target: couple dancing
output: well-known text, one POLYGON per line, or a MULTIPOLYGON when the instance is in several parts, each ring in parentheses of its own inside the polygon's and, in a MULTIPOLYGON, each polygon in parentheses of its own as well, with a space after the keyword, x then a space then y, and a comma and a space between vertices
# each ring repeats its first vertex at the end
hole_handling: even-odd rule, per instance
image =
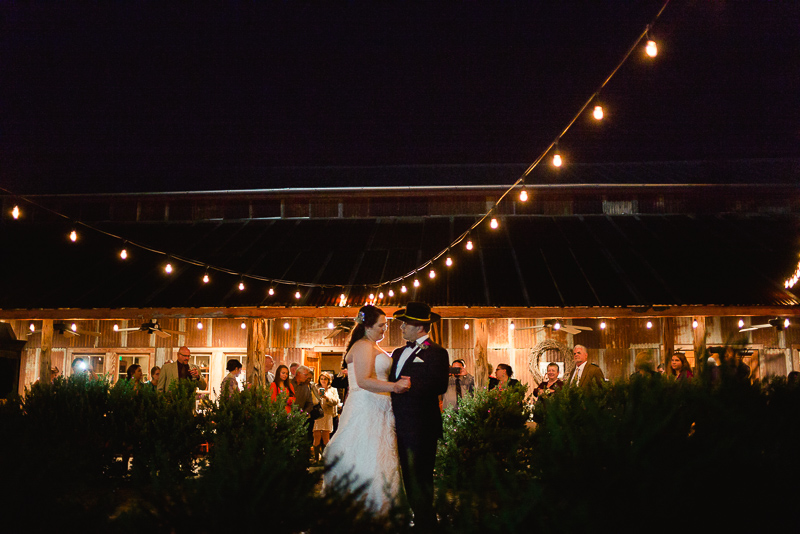
POLYGON ((433 473, 438 439, 442 436, 442 421, 437 398, 447 390, 449 378, 449 358, 446 350, 428 339, 429 326, 440 319, 426 303, 410 302, 407 307, 394 313, 394 318, 402 320, 401 329, 406 345, 395 350, 391 356, 378 346, 388 328, 385 312, 371 305, 360 308, 345 356, 350 390, 340 420, 338 429, 325 451, 326 460, 336 462, 325 476, 326 487, 338 481, 349 480, 349 490, 366 484, 365 495, 367 506, 374 512, 386 512, 394 499, 399 495, 401 475, 416 526, 423 530, 432 527, 436 521, 433 506, 433 473))

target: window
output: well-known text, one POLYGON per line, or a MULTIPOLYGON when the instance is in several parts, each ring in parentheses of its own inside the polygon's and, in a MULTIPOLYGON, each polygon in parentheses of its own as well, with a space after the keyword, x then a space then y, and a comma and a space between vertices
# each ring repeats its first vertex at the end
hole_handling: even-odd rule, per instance
POLYGON ((130 366, 134 364, 137 364, 141 366, 143 375, 143 380, 145 381, 149 380, 149 374, 150 370, 149 365, 149 354, 126 354, 119 356, 119 366, 116 381, 127 378, 127 371, 130 366))

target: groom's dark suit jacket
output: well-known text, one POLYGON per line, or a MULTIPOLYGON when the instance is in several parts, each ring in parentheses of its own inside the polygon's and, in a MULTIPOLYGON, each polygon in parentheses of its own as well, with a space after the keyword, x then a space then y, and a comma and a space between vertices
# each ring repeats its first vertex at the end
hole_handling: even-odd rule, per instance
MULTIPOLYGON (((392 394, 392 404, 398 433, 417 433, 435 441, 442 437, 442 421, 438 398, 446 392, 449 382, 449 358, 446 349, 426 339, 421 347, 416 348, 400 370, 400 376, 409 376, 411 381, 411 389, 404 394, 392 394)), ((396 375, 398 362, 405 346, 393 350, 392 357, 393 362, 389 378, 393 382, 397 380, 396 375)))

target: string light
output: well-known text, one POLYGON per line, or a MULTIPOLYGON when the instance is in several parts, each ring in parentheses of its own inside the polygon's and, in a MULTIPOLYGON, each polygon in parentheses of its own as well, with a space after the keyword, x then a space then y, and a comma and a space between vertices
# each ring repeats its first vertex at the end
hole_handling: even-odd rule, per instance
POLYGON ((119 255, 122 260, 126 260, 128 257, 128 253, 126 249, 124 248, 120 251, 119 255))
POLYGON ((296 299, 300 299, 301 297, 302 296, 300 291, 298 289, 295 293, 295 297, 296 299))
POLYGON ((245 329, 247 328, 247 324, 244 322, 242 322, 241 325, 241 329, 245 329))
POLYGON ((202 330, 203 328, 203 324, 202 322, 198 322, 196 326, 196 327, 198 330, 202 330))
POLYGON ((210 282, 210 278, 208 274, 208 272, 205 272, 203 276, 202 281, 204 284, 208 284, 210 282))
POLYGON ((699 323, 698 322, 697 320, 693 320, 692 324, 692 328, 695 329, 697 328, 699 323))
POLYGON ((465 330, 469 330, 470 328, 470 326, 468 322, 465 322, 464 327, 465 330))
POLYGON ((594 107, 593 113, 593 117, 598 121, 603 119, 604 117, 604 112, 602 106, 598 105, 594 107))
POLYGON ((328 329, 333 330, 335 326, 333 322, 331 321, 329 321, 328 325, 328 329))
POLYGON ((417 288, 420 286, 420 283, 418 279, 414 279, 413 284, 414 287, 417 288))
POLYGON ((600 325, 600 329, 605 329, 606 327, 606 323, 605 321, 601 321, 600 325))
POLYGON ((33 323, 30 323, 29 328, 32 333, 36 332, 35 331, 35 327, 33 323))
POLYGON ((395 296, 394 295, 394 291, 390 289, 388 292, 388 296, 391 297, 395 296))
POLYGON ((169 262, 165 265, 164 269, 167 274, 171 274, 173 271, 173 267, 171 263, 169 262))
POLYGON ((560 330, 561 326, 560 322, 557 321, 553 326, 553 330, 560 330))
POLYGON ((272 287, 270 287, 268 291, 268 295, 270 296, 274 296, 275 292, 274 288, 272 287))
POLYGON ((741 318, 738 322, 738 326, 739 328, 743 328, 744 326, 744 320, 742 319, 741 318))
POLYGON ((402 285, 401 288, 401 293, 406 293, 407 291, 407 287, 404 285, 402 285))
POLYGON ((516 329, 515 328, 515 324, 514 321, 511 321, 509 325, 509 329, 512 330, 516 329))
POLYGON ((375 295, 372 293, 370 293, 368 297, 368 301, 369 300, 371 301, 375 299, 375 295))
POLYGON ((559 153, 555 153, 553 157, 552 162, 555 167, 561 167, 563 163, 561 155, 559 153))
POLYGON ((240 281, 238 285, 239 292, 240 291, 244 291, 245 287, 245 285, 243 281, 240 281))
POLYGON ((13 219, 17 220, 19 218, 20 214, 20 210, 17 204, 12 209, 11 213, 13 218, 13 219))
POLYGON ((499 226, 498 220, 496 218, 492 218, 490 222, 490 227, 493 229, 497 229, 499 226))
POLYGON ((70 328, 73 332, 77 332, 77 325, 74 323, 72 323, 70 327, 70 328))
POLYGON ((283 325, 284 329, 287 330, 290 328, 290 324, 287 320, 283 325))
POLYGON ((445 263, 447 267, 451 267, 453 265, 453 261, 451 257, 449 256, 448 256, 445 261, 445 263))
POLYGON ((118 324, 115 323, 113 326, 113 330, 114 332, 118 332, 119 331, 119 327, 118 324))
POLYGON ((651 39, 647 41, 645 49, 647 55, 652 58, 656 57, 657 53, 658 53, 657 46, 656 42, 651 39))
POLYGON ((381 300, 384 299, 384 294, 383 292, 379 292, 378 294, 378 298, 381 300))
POLYGON ((78 237, 77 234, 77 233, 74 229, 70 231, 69 238, 72 242, 76 242, 78 237))
POLYGON ((648 320, 646 324, 646 328, 649 329, 651 329, 653 325, 653 323, 652 322, 648 320))
POLYGON ((788 328, 790 324, 790 322, 788 318, 784 320, 784 328, 788 328))
POLYGON ((429 277, 430 279, 434 279, 436 276, 435 270, 433 269, 431 269, 429 273, 429 277))
POLYGON ((528 194, 525 188, 523 187, 519 195, 519 200, 522 202, 526 202, 528 199, 528 194))
POLYGON ((796 270, 792 277, 786 280, 785 283, 785 288, 793 288, 797 283, 799 279, 800 281, 800 262, 799 262, 796 270))
POLYGON ((466 249, 470 251, 473 250, 473 243, 471 240, 467 240, 466 245, 466 249))

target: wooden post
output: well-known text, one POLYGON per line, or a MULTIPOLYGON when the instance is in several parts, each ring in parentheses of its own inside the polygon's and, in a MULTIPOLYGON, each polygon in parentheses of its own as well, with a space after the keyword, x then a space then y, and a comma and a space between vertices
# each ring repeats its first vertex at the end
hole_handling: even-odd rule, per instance
POLYGON ((265 386, 264 372, 264 361, 267 343, 267 321, 264 319, 256 319, 250 318, 247 323, 247 368, 246 373, 248 385, 253 385, 259 387, 265 386))
POLYGON ((693 329, 693 348, 695 356, 695 364, 696 368, 699 368, 700 356, 705 350, 706 329, 705 316, 697 316, 692 319, 697 322, 697 327, 693 329))
POLYGON ((668 372, 670 363, 674 352, 674 343, 675 335, 674 318, 670 317, 663 318, 662 339, 662 343, 664 347, 663 362, 665 369, 665 373, 668 372))
POLYGON ((43 385, 50 383, 51 376, 50 374, 52 363, 52 350, 54 330, 53 319, 44 319, 42 322, 42 330, 41 345, 39 365, 39 379, 43 385))
POLYGON ((488 378, 489 374, 488 367, 488 328, 486 319, 478 319, 474 321, 474 337, 475 343, 474 348, 475 372, 475 383, 476 387, 486 387, 488 384, 488 378))

